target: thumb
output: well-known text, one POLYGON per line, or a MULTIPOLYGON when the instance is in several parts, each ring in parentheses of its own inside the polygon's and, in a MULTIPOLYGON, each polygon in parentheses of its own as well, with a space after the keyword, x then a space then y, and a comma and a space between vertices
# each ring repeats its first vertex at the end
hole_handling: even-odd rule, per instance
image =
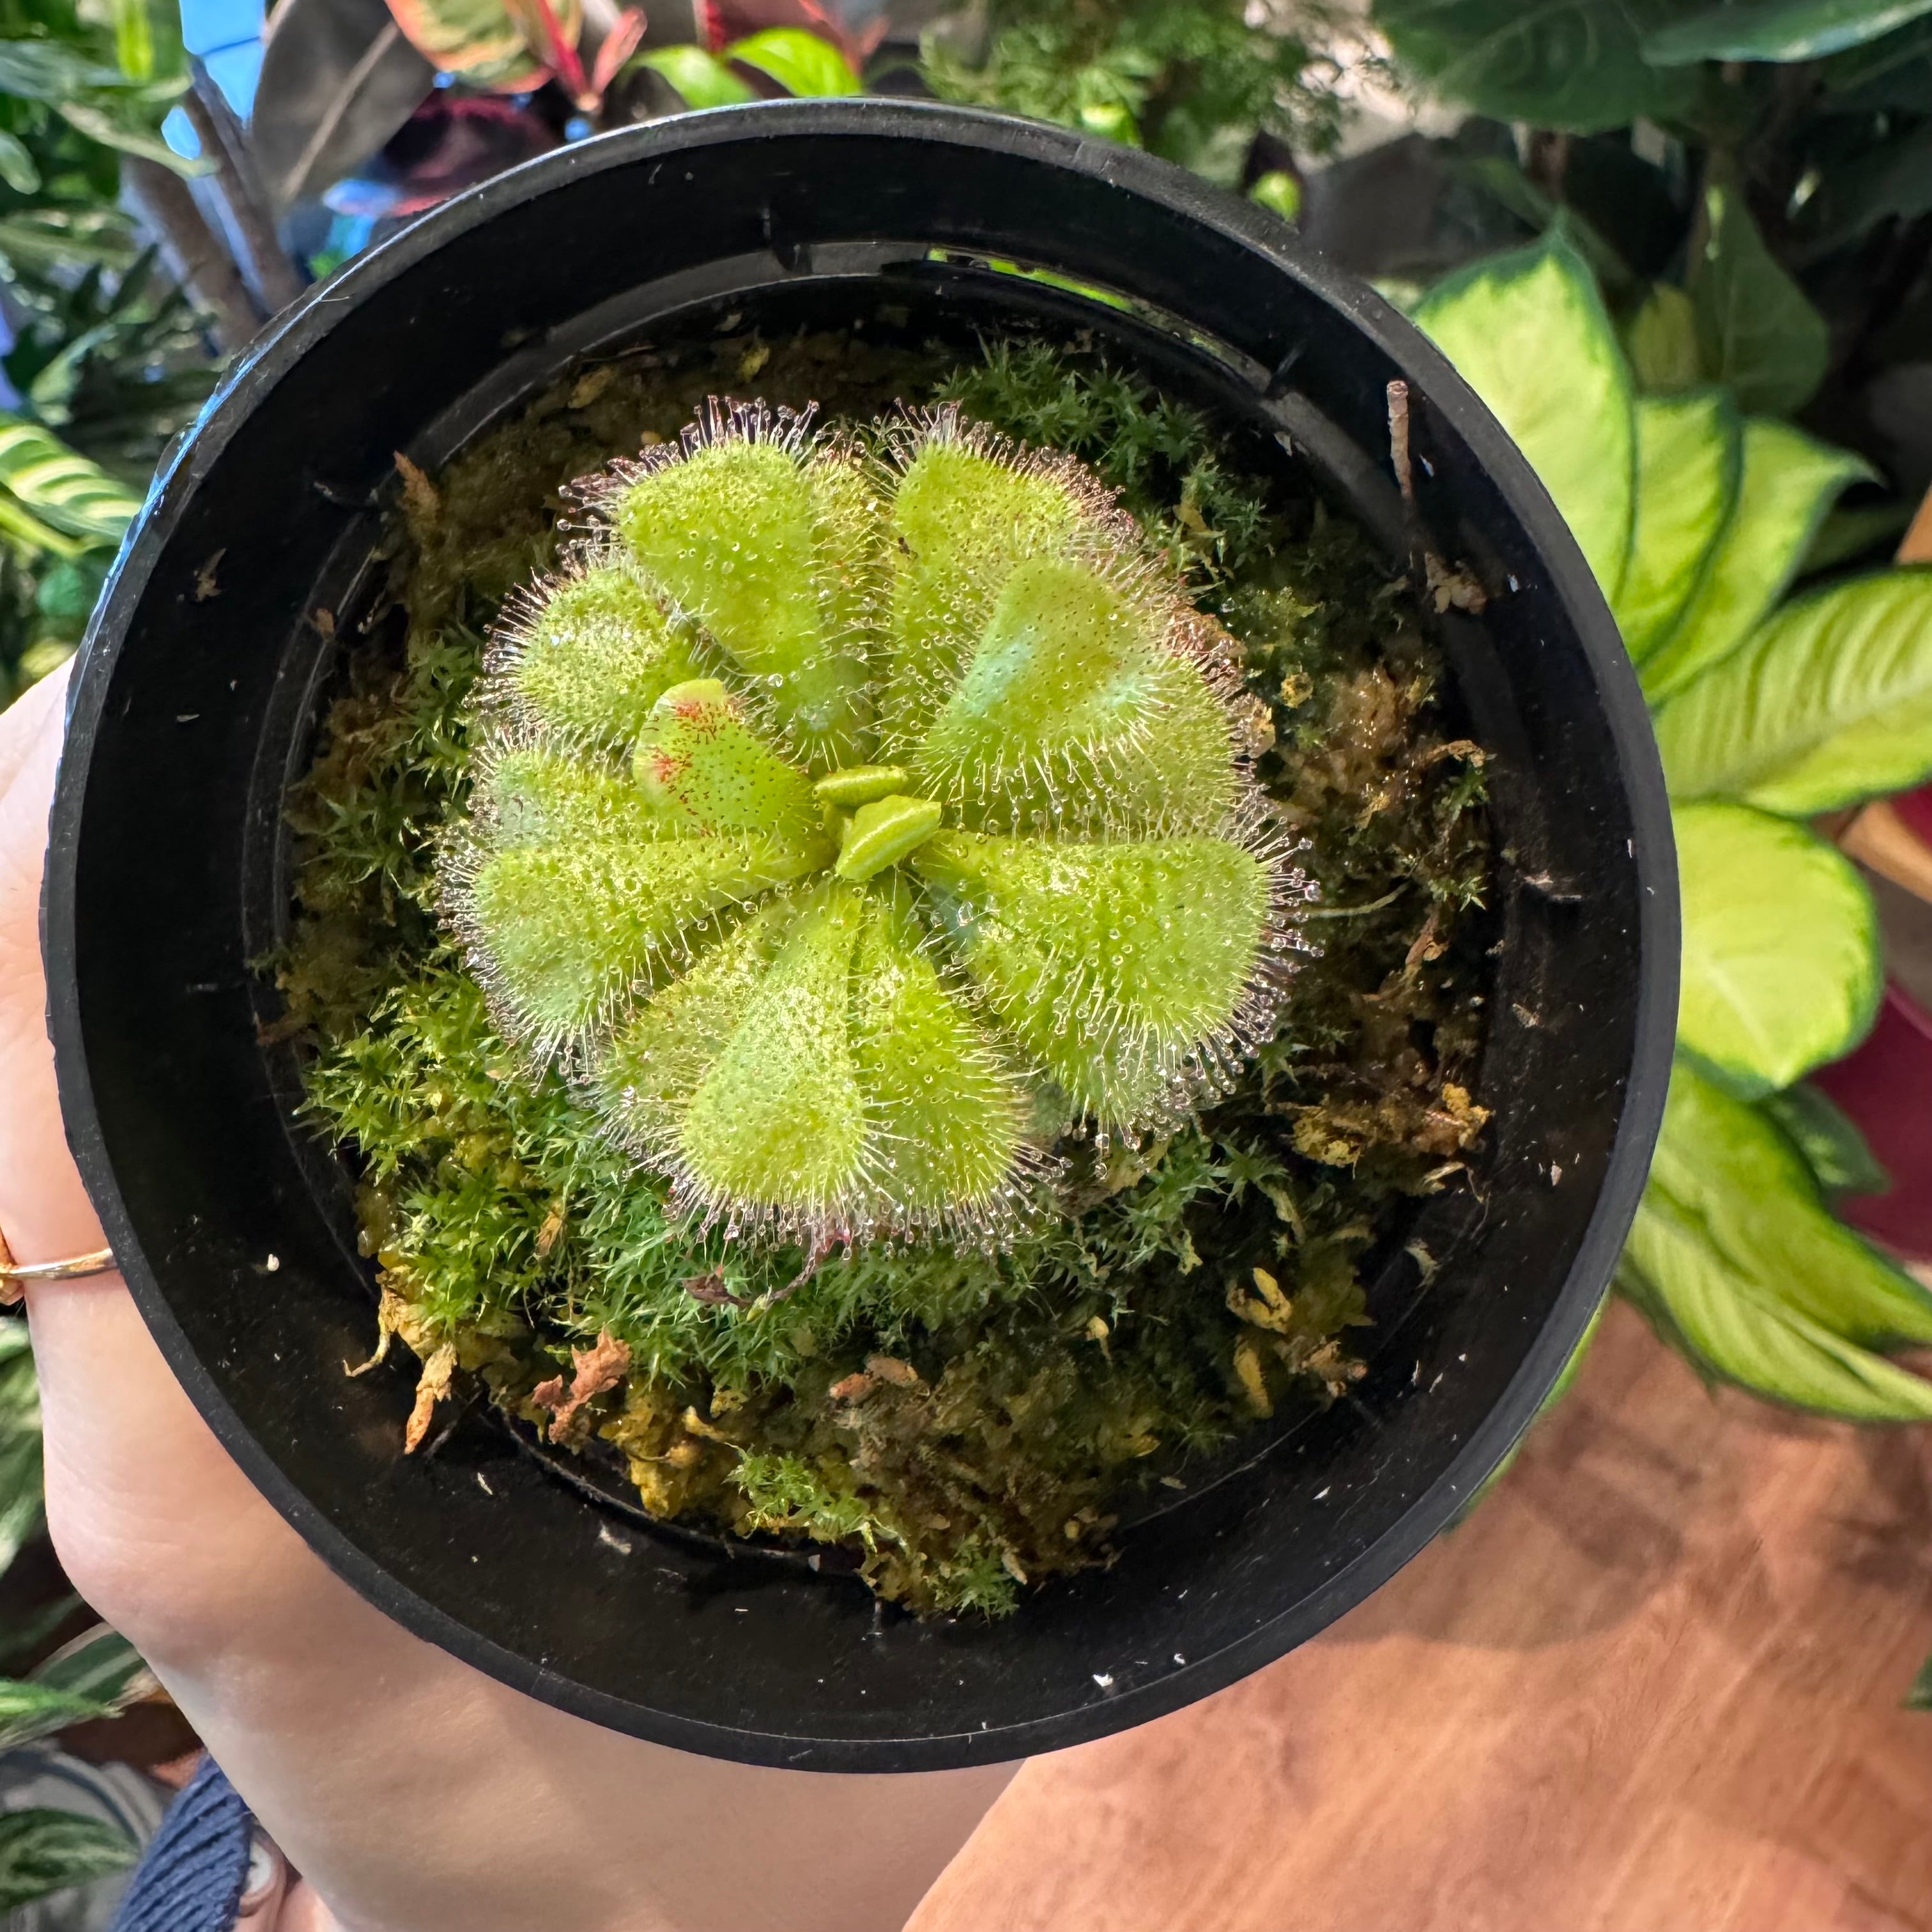
POLYGON ((52 1052, 46 1025, 46 990, 40 946, 40 902, 47 841, 47 822, 63 731, 67 672, 64 668, 37 685, 0 718, 0 1229, 17 1262, 28 1263, 97 1250, 106 1244, 68 1150, 57 1100, 52 1052))

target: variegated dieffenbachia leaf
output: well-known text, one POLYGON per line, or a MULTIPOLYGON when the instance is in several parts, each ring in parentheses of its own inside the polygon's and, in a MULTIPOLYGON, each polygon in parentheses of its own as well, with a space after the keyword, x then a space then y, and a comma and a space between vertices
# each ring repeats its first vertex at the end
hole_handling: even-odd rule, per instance
POLYGON ((1413 317, 1456 365, 1522 449, 1561 512, 1607 596, 1615 596, 1623 580, 1632 538, 1636 436, 1632 381, 1622 347, 1588 265, 1567 239, 1555 233, 1532 247, 1486 260, 1435 285, 1417 305, 1413 317))
POLYGON ((1690 598, 1673 624, 1646 645, 1640 670, 1646 693, 1653 704, 1662 702, 1727 658, 1774 608, 1793 580, 1832 505, 1850 483, 1871 476, 1869 466, 1852 453, 1823 444, 1784 423, 1756 418, 1744 424, 1734 507, 1716 536, 1690 598))
POLYGON ((1932 569, 1898 569, 1833 586, 1795 600, 1759 628, 1746 644, 1657 710, 1654 722, 1670 791, 1678 800, 1728 796, 1784 815, 1806 816, 1914 786, 1932 773, 1932 569))
POLYGON ((1802 1154, 1766 1110, 1737 1097, 1681 1056, 1673 1071, 1665 1119, 1651 1174, 1651 1194, 1672 1202, 1724 1264, 1780 1303, 1846 1342, 1867 1348, 1932 1342, 1932 1294, 1831 1214, 1802 1154))
POLYGON ((1742 427, 1728 396, 1720 389, 1703 388, 1677 395, 1640 397, 1635 404, 1636 482, 1633 540, 1627 568, 1612 605, 1630 656, 1641 665, 1671 634, 1694 595, 1736 503, 1742 466, 1742 427))
POLYGON ((1734 802, 1714 800, 1682 805, 1674 814, 1683 909, 1683 956, 1678 1040, 1740 1093, 1755 1096, 1781 1088, 1850 1050, 1871 1027, 1884 982, 1875 904, 1863 879, 1839 850, 1799 824, 1734 802))

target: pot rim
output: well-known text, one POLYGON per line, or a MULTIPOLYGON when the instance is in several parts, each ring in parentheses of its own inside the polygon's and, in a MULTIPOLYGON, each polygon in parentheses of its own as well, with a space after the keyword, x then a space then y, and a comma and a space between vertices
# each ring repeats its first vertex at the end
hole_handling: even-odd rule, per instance
POLYGON ((1660 764, 1637 680, 1601 595, 1568 528, 1526 459, 1444 356, 1368 286, 1306 250, 1278 217, 1153 156, 1047 124, 940 104, 864 97, 768 102, 704 110, 609 134, 541 156, 466 191, 307 292, 240 356, 164 466, 122 548, 84 643, 68 696, 68 733, 52 811, 41 933, 60 1096, 69 1143, 142 1316, 196 1407, 256 1487, 340 1576, 404 1627, 498 1679, 580 1716, 680 1748, 760 1763, 834 1771, 938 1768, 992 1762, 1087 1741, 1173 1710, 1238 1680, 1360 1602, 1448 1526, 1528 1427, 1598 1308, 1642 1192, 1662 1114, 1675 1034, 1678 940, 1675 850, 1660 764), (178 1325, 146 1262, 112 1168, 86 1062, 76 966, 78 850, 91 757, 116 662, 157 560, 196 489, 255 403, 361 298, 476 226, 587 175, 720 144, 843 134, 995 149, 1092 177, 1232 240, 1299 280, 1412 373, 1491 477, 1543 557, 1573 622, 1611 734, 1633 829, 1641 962, 1630 1066, 1615 1138, 1586 1229, 1552 1308, 1506 1387, 1446 1468, 1387 1530, 1310 1590, 1300 1603, 1202 1662, 1086 1707, 981 1732, 949 1732, 899 1739, 805 1738, 652 1712, 560 1676, 468 1627, 399 1580, 306 1497, 242 1421, 178 1325))

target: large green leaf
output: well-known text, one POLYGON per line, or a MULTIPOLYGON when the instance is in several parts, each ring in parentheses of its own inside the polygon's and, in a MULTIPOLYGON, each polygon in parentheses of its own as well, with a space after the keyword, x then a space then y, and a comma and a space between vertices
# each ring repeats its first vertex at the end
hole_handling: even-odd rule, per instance
POLYGON ((1672 8, 1650 0, 1549 0, 1531 7, 1518 0, 1377 0, 1373 14, 1401 62, 1431 82, 1436 92, 1493 118, 1582 134, 1624 127, 1641 116, 1669 119, 1688 106, 1695 88, 1690 76, 1646 63, 1639 49, 1641 26, 1648 19, 1668 18, 1672 8))
POLYGON ((128 84, 118 68, 95 61, 62 42, 50 38, 0 38, 0 94, 56 105, 82 92, 121 88, 128 84))
POLYGON ((14 134, 0 129, 0 180, 20 195, 32 195, 42 183, 38 167, 26 146, 14 134))
POLYGON ((142 1659, 127 1639, 101 1624, 63 1646, 22 1680, 0 1678, 0 1752, 15 1748, 81 1722, 113 1718, 134 1702, 154 1693, 157 1684, 142 1659))
POLYGON ((77 1594, 66 1592, 26 1615, 0 1623, 0 1666, 10 1666, 34 1652, 83 1605, 77 1594))
POLYGON ((1894 570, 1822 590, 1790 603, 1738 651, 1658 710, 1654 721, 1671 792, 1678 800, 1728 795, 1786 815, 1805 816, 1916 785, 1932 773, 1932 570, 1894 570))
POLYGON ((95 263, 119 272, 130 266, 138 254, 126 222, 116 210, 29 208, 0 217, 0 260, 14 274, 32 274, 44 277, 55 272, 70 272, 95 263))
POLYGON ((1630 373, 1593 276, 1568 240, 1555 235, 1532 247, 1486 260, 1436 284, 1416 308, 1413 318, 1436 340, 1514 437, 1552 496, 1608 596, 1620 585, 1630 548, 1634 495, 1634 411, 1630 373))
POLYGON ((117 542, 140 508, 140 499, 97 466, 74 452, 38 424, 0 410, 0 527, 10 527, 30 546, 74 553, 90 544, 117 542), (4 514, 10 505, 16 514, 10 520, 4 514))
POLYGON ((1655 705, 1684 688, 1738 650, 1787 590, 1836 497, 1850 484, 1873 474, 1859 457, 1820 442, 1783 423, 1756 418, 1744 425, 1740 470, 1733 512, 1709 553, 1694 592, 1674 626, 1648 644, 1641 670, 1646 694, 1655 705))
POLYGON ((1826 1415, 1865 1423, 1932 1420, 1932 1385, 1840 1337, 1780 1301, 1726 1262, 1694 1219, 1654 1187, 1643 1198, 1625 1250, 1624 1269, 1636 1276, 1634 1299, 1704 1373, 1740 1384, 1759 1395, 1826 1415))
POLYGON ((802 28, 776 27, 755 32, 725 47, 722 57, 761 73, 798 98, 854 94, 860 91, 860 79, 841 52, 825 39, 802 28))
POLYGON ((1750 1279, 1765 1293, 1844 1340, 1864 1347, 1932 1340, 1932 1295, 1830 1214, 1801 1153, 1764 1109, 1737 1098, 1682 1058, 1675 1066, 1650 1186, 1696 1222, 1701 1237, 1728 1268, 1750 1279))
POLYGON ((25 1319, 0 1316, 0 1573, 10 1565, 22 1545, 39 1530, 44 1520, 44 1481, 41 1426, 38 1384, 25 1319))
POLYGON ((1671 284, 1653 284, 1624 328, 1624 346, 1636 384, 1642 392, 1670 395, 1702 384, 1705 381, 1694 303, 1684 291, 1671 284))
POLYGON ((44 1807, 0 1813, 0 1911, 8 1911, 50 1895, 128 1869, 135 1863, 140 1850, 133 1838, 116 1826, 64 1810, 44 1807))
POLYGON ((1932 0, 1728 0, 1645 34, 1640 44, 1643 58, 1659 65, 1686 64, 1708 60, 1791 62, 1815 59, 1877 38, 1932 10, 1932 0))
POLYGON ((1691 279, 1703 367, 1712 378, 1726 382, 1745 411, 1784 415, 1796 410, 1816 392, 1829 359, 1829 331, 1822 317, 1767 248, 1740 195, 1714 185, 1706 190, 1707 233, 1703 252, 1691 279))
POLYGON ((698 109, 746 102, 755 98, 750 86, 714 55, 694 45, 680 44, 647 50, 633 64, 650 68, 664 78, 691 108, 698 109))
POLYGON ((0 1679, 0 1748, 13 1749, 81 1722, 110 1718, 116 1714, 113 1707, 101 1701, 35 1680, 0 1679))
POLYGON ((1678 1040, 1741 1093, 1756 1096, 1786 1086, 1814 1068, 1843 1055, 1870 1028, 1884 982, 1874 904, 1856 868, 1834 848, 1793 822, 1726 801, 1681 805, 1674 814, 1683 908, 1683 953, 1678 1040))
POLYGON ((1892 79, 1902 67, 1908 68, 1932 52, 1932 19, 1922 18, 1878 40, 1829 57, 1820 63, 1818 79, 1829 92, 1839 96, 1856 95, 1858 106, 1906 106, 1907 101, 1867 103, 1865 91, 1892 79))
POLYGON ((179 174, 204 172, 208 164, 186 161, 170 147, 156 128, 134 112, 116 112, 96 101, 64 100, 58 104, 58 112, 76 130, 105 146, 159 164, 179 174))
POLYGON ((98 1624, 64 1646, 31 1672, 32 1682, 90 1700, 112 1712, 152 1693, 156 1682, 140 1654, 127 1638, 106 1624, 98 1624))
POLYGON ((1889 1190, 1892 1178, 1876 1160, 1860 1129, 1819 1088, 1808 1081, 1766 1097, 1760 1104, 1805 1160, 1820 1189, 1828 1193, 1880 1194, 1889 1190))
POLYGON ((1635 406, 1636 486, 1633 537, 1627 568, 1612 606, 1630 656, 1640 664, 1670 634, 1684 612, 1730 515, 1737 494, 1742 465, 1742 435, 1736 412, 1722 390, 1706 389, 1674 397, 1640 397, 1635 406))

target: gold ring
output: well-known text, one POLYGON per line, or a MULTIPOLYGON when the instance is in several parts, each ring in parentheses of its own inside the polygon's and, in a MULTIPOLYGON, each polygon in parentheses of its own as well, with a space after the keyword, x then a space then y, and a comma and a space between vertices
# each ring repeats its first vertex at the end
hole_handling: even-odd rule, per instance
POLYGON ((79 1279, 114 1271, 118 1264, 111 1250, 105 1249, 85 1255, 37 1264, 16 1264, 4 1238, 0 1235, 0 1304, 18 1302, 26 1284, 79 1279))

